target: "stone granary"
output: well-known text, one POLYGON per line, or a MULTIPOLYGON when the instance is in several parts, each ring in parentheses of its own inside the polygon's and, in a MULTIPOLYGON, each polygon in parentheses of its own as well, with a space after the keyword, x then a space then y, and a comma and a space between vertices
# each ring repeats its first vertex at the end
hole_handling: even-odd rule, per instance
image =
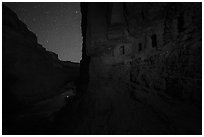
POLYGON ((16 16, 13 12, 3 7, 3 67, 4 72, 3 81, 7 82, 4 87, 3 103, 5 109, 3 114, 6 118, 3 130, 5 134, 11 133, 26 134, 87 134, 102 135, 111 134, 115 135, 140 134, 150 135, 154 134, 202 134, 202 67, 202 30, 202 3, 101 3, 85 3, 81 2, 81 11, 82 19, 81 24, 83 40, 82 47, 82 59, 80 62, 80 74, 79 79, 77 71, 78 65, 71 62, 59 61, 56 54, 48 52, 40 45, 37 42, 36 38, 16 16), (18 101, 31 101, 28 105, 33 104, 27 111, 19 112, 14 114, 13 106, 21 106, 14 103, 18 101), (76 89, 76 96, 68 98, 65 106, 61 109, 62 99, 65 92, 71 89, 76 89), (8 105, 11 101, 9 98, 12 93, 19 94, 19 99, 11 102, 14 104, 8 105), (9 83, 10 79, 16 77, 24 80, 20 83, 16 83, 15 79, 9 83), (11 85, 16 85, 19 90, 10 89, 11 85), (28 53, 33 55, 33 58, 26 58, 28 53), (14 44, 12 40, 17 40, 19 44, 14 44), (28 37, 26 42, 22 37, 28 37), (49 96, 53 96, 55 101, 49 96), (17 126, 20 130, 15 130, 17 126), (9 11, 7 15, 5 11, 9 11), (22 123, 20 127, 18 123, 22 123), (9 128, 13 129, 9 132, 9 128))
MULTIPOLYGON (((87 116, 83 120, 83 124, 77 127, 81 134, 200 134, 201 124, 201 113, 202 91, 201 87, 202 79, 202 65, 201 61, 202 57, 202 34, 202 26, 201 3, 81 3, 82 19, 82 24, 83 44, 81 68, 84 81, 89 81, 82 106, 88 110, 83 113, 87 116), (198 107, 194 107, 188 104, 189 102, 198 107)), ((73 130, 74 134, 78 132, 73 130)))
MULTIPOLYGON (((105 76, 114 77, 113 71, 116 76, 124 70, 129 76, 129 82, 133 83, 137 83, 152 89, 161 90, 168 95, 180 98, 190 98, 196 101, 201 101, 201 86, 197 86, 201 84, 201 59, 202 55, 201 50, 201 30, 202 26, 201 21, 201 6, 197 3, 112 3, 102 3, 104 4, 88 3, 87 28, 87 43, 86 47, 87 53, 91 58, 90 67, 91 75, 96 78, 105 76), (175 92, 174 88, 181 89, 175 92)), ((124 75, 120 76, 124 79, 124 75)))

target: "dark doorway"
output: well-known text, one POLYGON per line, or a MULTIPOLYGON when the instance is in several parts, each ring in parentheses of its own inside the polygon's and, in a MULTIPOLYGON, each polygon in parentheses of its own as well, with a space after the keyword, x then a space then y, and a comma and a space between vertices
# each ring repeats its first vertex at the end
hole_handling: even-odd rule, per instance
POLYGON ((139 53, 142 49, 142 43, 139 43, 139 53))
POLYGON ((152 47, 156 47, 157 49, 157 38, 156 34, 154 34, 151 36, 152 42, 152 47))

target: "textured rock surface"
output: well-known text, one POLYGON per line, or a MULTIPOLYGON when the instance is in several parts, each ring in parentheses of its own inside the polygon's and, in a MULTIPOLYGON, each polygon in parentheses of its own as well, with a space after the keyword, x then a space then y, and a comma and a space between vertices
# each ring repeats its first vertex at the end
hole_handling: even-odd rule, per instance
POLYGON ((78 90, 83 93, 71 99, 67 106, 60 110, 54 119, 56 127, 52 130, 56 134, 202 134, 202 122, 201 95, 202 91, 201 78, 201 64, 202 50, 201 28, 202 24, 201 17, 201 3, 81 3, 82 21, 82 33, 83 37, 82 58, 80 72, 81 72, 78 90))
MULTIPOLYGON (((194 10, 196 9, 200 11, 200 5, 195 3, 179 4, 172 3, 165 5, 163 9, 160 6, 159 8, 163 10, 162 13, 164 13, 162 20, 159 21, 159 27, 164 29, 161 30, 154 26, 157 25, 154 21, 159 19, 152 19, 147 22, 151 22, 150 27, 150 31, 144 29, 142 33, 154 33, 158 35, 157 44, 157 48, 155 51, 150 47, 145 48, 137 55, 133 58, 132 73, 132 77, 134 82, 142 84, 146 81, 147 86, 152 89, 161 90, 171 96, 182 99, 191 99, 197 102, 201 102, 201 81, 202 65, 200 61, 202 57, 201 48, 202 37, 201 39, 201 12, 195 12, 194 10), (150 54, 147 52, 152 52, 150 54), (140 61, 140 57, 142 58, 140 61)), ((153 10, 154 6, 146 11, 153 10)), ((147 18, 152 16, 148 14, 146 14, 147 18)), ((131 19, 128 20, 131 22, 131 19)))
MULTIPOLYGON (((202 23, 201 18, 201 3, 101 3, 87 3, 81 6, 86 9, 82 11, 82 19, 86 20, 86 25, 83 26, 86 32, 83 36, 85 39, 83 45, 83 53, 91 59, 86 64, 90 74, 86 78, 89 82, 87 92, 78 103, 78 107, 75 111, 81 114, 72 117, 75 124, 74 128, 70 126, 62 128, 63 133, 72 134, 201 134, 202 121, 201 98, 201 45, 201 27, 202 23), (129 52, 130 44, 132 53, 129 52), (114 54, 117 53, 117 58, 114 54)), ((85 70, 84 74, 89 73, 85 70)))

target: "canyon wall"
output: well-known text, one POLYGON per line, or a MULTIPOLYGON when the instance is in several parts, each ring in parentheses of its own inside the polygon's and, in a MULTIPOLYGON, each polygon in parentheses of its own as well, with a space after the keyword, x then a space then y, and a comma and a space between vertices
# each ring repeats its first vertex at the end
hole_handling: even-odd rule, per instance
POLYGON ((101 4, 91 3, 88 6, 86 44, 86 50, 91 59, 90 64, 90 80, 100 79, 102 77, 106 77, 120 79, 130 84, 137 85, 137 84, 148 88, 153 89, 168 95, 174 98, 183 99, 191 99, 195 101, 201 102, 201 81, 202 65, 201 61, 202 57, 202 41, 201 4, 199 3, 105 3, 101 4))
POLYGON ((139 3, 83 3, 81 7, 82 9, 82 20, 84 21, 82 25, 83 35, 83 55, 82 60, 87 62, 83 64, 86 69, 82 72, 85 77, 82 77, 87 80, 87 89, 79 104, 79 115, 76 119, 81 122, 69 131, 73 134, 201 134, 202 112, 201 106, 202 98, 202 74, 202 50, 202 28, 201 3, 139 3))
POLYGON ((3 15, 2 20, 2 38, 3 42, 2 46, 3 62, 3 100, 3 108, 5 108, 5 113, 8 110, 12 112, 17 111, 24 107, 33 103, 59 94, 59 89, 63 87, 67 82, 76 81, 79 76, 79 64, 68 62, 63 62, 58 59, 58 55, 52 52, 48 51, 41 45, 37 43, 37 38, 35 34, 29 30, 25 24, 21 21, 20 21, 15 13, 5 6, 3 4, 2 11, 3 15))

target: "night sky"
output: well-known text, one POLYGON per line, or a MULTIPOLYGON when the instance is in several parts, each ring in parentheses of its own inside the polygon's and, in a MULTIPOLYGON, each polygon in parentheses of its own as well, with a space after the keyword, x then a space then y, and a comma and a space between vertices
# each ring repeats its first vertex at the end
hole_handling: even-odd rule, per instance
POLYGON ((28 27, 30 30, 36 34, 38 39, 38 43, 42 44, 47 50, 57 53, 60 60, 64 60, 68 61, 79 62, 81 58, 82 39, 81 32, 81 22, 80 3, 74 2, 15 2, 9 3, 3 3, 8 7, 12 9, 18 15, 19 19, 23 21, 28 27))

